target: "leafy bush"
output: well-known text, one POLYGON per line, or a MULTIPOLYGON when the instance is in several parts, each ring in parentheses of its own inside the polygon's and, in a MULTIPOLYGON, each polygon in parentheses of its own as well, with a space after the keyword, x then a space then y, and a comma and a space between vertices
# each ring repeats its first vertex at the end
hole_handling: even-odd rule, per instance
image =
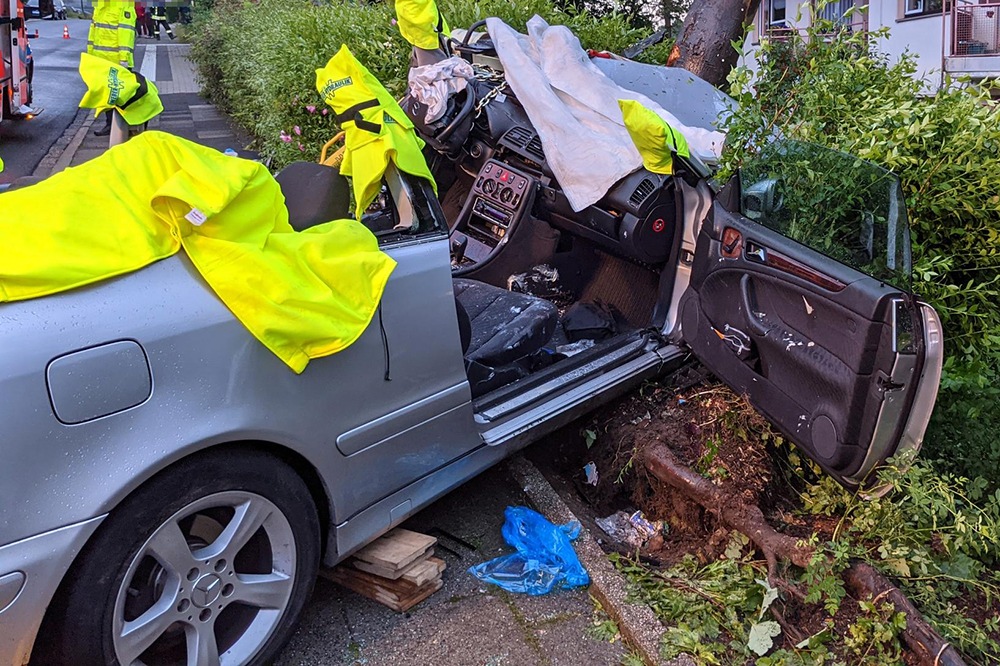
POLYGON ((997 385, 1000 380, 1000 159, 1000 111, 987 89, 955 80, 933 95, 922 97, 914 59, 907 55, 892 63, 878 48, 887 31, 865 35, 839 32, 832 22, 816 21, 805 36, 794 35, 786 42, 763 42, 759 51, 759 72, 743 66, 733 71, 730 82, 741 109, 730 122, 725 165, 731 172, 755 152, 776 130, 791 138, 810 141, 864 158, 895 172, 901 179, 910 215, 914 256, 914 290, 934 306, 943 319, 946 345, 946 375, 924 452, 963 475, 988 477, 993 488, 1000 487, 1000 438, 998 434, 997 385))
MULTIPOLYGON (((997 663, 1000 658, 1000 618, 993 616, 980 621, 965 611, 969 598, 982 598, 984 608, 995 607, 1000 591, 1000 490, 990 493, 984 478, 973 481, 942 472, 925 463, 917 463, 904 470, 894 466, 882 470, 880 479, 893 487, 894 493, 870 500, 849 493, 827 477, 807 487, 801 497, 806 512, 840 517, 836 531, 825 552, 833 556, 833 568, 855 558, 867 560, 898 580, 900 587, 941 634, 978 663, 997 663)), ((828 583, 830 577, 818 577, 828 583)))
MULTIPOLYGON (((397 97, 403 93, 411 49, 393 24, 393 10, 385 2, 363 3, 339 1, 317 4, 304 0, 216 0, 199 11, 192 29, 192 57, 205 84, 204 93, 220 108, 231 115, 254 136, 263 155, 279 166, 298 159, 316 160, 324 143, 335 135, 338 129, 315 89, 315 73, 345 42, 364 65, 397 97)), ((527 20, 537 14, 554 24, 567 24, 579 36, 585 48, 619 51, 649 35, 647 31, 631 27, 625 18, 614 13, 599 18, 584 12, 566 12, 551 0, 527 0, 515 3, 504 0, 443 0, 440 8, 452 27, 467 27, 476 21, 495 15, 522 31, 527 20)), ((642 54, 647 61, 664 62, 671 44, 661 44, 642 54)))

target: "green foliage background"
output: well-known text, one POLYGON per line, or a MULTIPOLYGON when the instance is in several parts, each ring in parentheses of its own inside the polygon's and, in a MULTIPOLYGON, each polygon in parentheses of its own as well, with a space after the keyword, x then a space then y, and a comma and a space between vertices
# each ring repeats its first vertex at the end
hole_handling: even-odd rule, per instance
POLYGON ((784 135, 838 149, 883 166, 900 176, 910 216, 914 259, 914 291, 931 303, 942 317, 946 344, 945 374, 935 415, 925 441, 924 457, 933 457, 938 465, 970 477, 984 477, 992 488, 1000 488, 1000 390, 996 389, 1000 374, 1000 158, 1000 110, 985 88, 954 80, 937 93, 925 97, 921 82, 914 79, 916 61, 908 55, 892 62, 879 48, 887 32, 862 34, 838 33, 834 23, 816 21, 807 36, 794 36, 788 41, 765 41, 759 49, 760 69, 736 68, 730 78, 731 92, 741 105, 728 129, 726 168, 732 172, 777 130, 784 135))
MULTIPOLYGON (((193 46, 191 55, 198 68, 209 99, 234 118, 256 138, 258 150, 277 167, 298 159, 316 160, 322 147, 338 130, 329 115, 323 115, 323 103, 315 89, 315 72, 344 44, 398 98, 404 91, 411 49, 392 22, 395 13, 387 2, 366 3, 337 0, 315 3, 303 0, 216 0, 208 5, 199 3, 195 23, 189 32, 193 46)), ((626 17, 613 12, 599 17, 571 6, 566 10, 552 0, 441 0, 440 8, 452 28, 464 27, 491 16, 498 16, 522 32, 528 19, 537 14, 554 24, 566 24, 578 35, 584 47, 619 52, 649 35, 651 30, 633 27, 626 17)), ((672 43, 662 43, 646 51, 642 57, 649 62, 665 62, 672 43)))

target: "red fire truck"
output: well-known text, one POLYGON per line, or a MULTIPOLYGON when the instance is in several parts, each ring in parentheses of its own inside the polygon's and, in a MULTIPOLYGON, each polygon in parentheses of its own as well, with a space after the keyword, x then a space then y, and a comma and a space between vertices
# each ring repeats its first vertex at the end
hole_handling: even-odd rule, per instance
POLYGON ((30 118, 38 113, 31 107, 32 97, 31 85, 33 65, 25 24, 24 12, 21 0, 0 0, 0 92, 2 96, 0 107, 0 120, 7 118, 30 118))

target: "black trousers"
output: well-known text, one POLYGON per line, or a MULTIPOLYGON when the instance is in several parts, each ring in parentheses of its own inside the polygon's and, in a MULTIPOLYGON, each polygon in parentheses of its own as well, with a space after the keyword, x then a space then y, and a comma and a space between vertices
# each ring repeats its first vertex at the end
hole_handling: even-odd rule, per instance
POLYGON ((161 19, 153 18, 153 33, 158 41, 160 38, 160 27, 162 26, 166 31, 168 36, 173 40, 174 36, 170 25, 165 18, 161 19))

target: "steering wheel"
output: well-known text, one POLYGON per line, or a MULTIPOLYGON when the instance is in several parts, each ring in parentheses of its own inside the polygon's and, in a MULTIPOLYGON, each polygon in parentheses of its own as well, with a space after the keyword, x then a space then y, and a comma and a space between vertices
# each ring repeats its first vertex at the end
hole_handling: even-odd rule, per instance
POLYGON ((484 19, 476 22, 471 25, 465 34, 461 44, 462 47, 469 47, 469 41, 471 37, 478 27, 480 28, 486 25, 487 21, 484 19))
POLYGON ((475 97, 473 85, 466 85, 466 98, 463 106, 452 121, 434 137, 435 140, 444 143, 473 111, 475 104, 475 97))

